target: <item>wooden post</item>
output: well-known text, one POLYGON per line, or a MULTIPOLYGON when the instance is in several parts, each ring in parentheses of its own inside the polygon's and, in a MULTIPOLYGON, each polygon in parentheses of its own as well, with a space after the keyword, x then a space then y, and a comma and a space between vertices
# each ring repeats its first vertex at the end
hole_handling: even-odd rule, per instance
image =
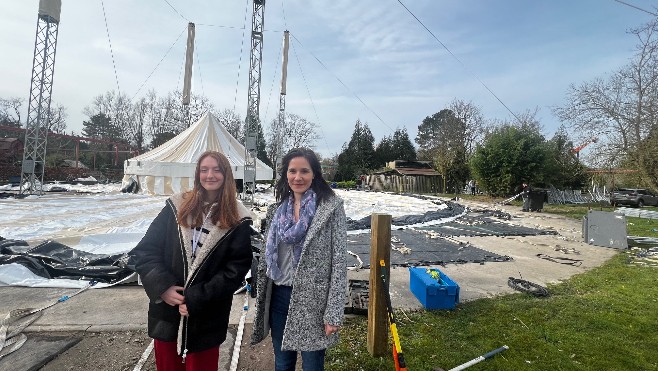
POLYGON ((369 292, 367 346, 369 353, 374 357, 381 357, 390 352, 388 337, 388 322, 386 300, 382 281, 380 275, 380 265, 379 261, 382 259, 386 262, 387 277, 390 277, 391 228, 391 215, 374 213, 371 216, 371 237, 370 260, 369 292))

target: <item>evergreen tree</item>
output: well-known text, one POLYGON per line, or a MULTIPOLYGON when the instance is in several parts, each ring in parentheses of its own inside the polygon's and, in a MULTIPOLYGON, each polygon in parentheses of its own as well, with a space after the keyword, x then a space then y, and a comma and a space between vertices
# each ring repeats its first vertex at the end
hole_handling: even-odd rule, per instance
POLYGON ((401 129, 397 129, 392 136, 387 136, 383 137, 377 146, 375 152, 375 168, 379 167, 383 167, 390 162, 397 160, 416 160, 416 151, 411 141, 405 128, 401 129))
POLYGON ((389 161, 395 161, 395 157, 393 147, 393 140, 391 136, 384 136, 381 140, 377 145, 375 151, 376 167, 385 167, 389 161))
POLYGON ((410 139, 406 128, 402 128, 395 131, 392 138, 392 151, 396 158, 400 160, 416 160, 416 150, 413 144, 410 139))
POLYGON ((516 192, 521 182, 526 181, 532 185, 544 183, 544 169, 547 155, 544 137, 537 131, 524 129, 520 127, 507 124, 495 129, 485 140, 483 145, 478 146, 471 160, 471 168, 477 177, 480 188, 495 196, 509 195, 516 192))
POLYGON ((109 116, 103 113, 98 113, 98 114, 91 116, 89 120, 83 122, 83 127, 82 132, 85 137, 112 141, 121 137, 120 130, 114 126, 112 121, 109 116))
POLYGON ((580 189, 585 185, 587 178, 586 168, 580 162, 576 156, 572 151, 573 147, 573 143, 569 138, 563 125, 556 133, 550 141, 546 142, 546 164, 543 169, 544 175, 544 182, 548 185, 552 185, 559 189, 580 189))
POLYGON ((355 128, 349 143, 343 145, 343 148, 338 157, 338 168, 336 176, 336 180, 355 180, 359 175, 364 174, 376 167, 376 163, 374 143, 374 138, 367 124, 363 124, 357 119, 355 128))

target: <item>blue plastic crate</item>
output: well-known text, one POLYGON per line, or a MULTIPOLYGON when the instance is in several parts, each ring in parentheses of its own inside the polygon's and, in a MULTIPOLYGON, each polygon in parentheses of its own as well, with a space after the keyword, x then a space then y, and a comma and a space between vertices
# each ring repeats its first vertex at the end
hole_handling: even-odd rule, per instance
POLYGON ((442 272, 436 268, 410 267, 410 290, 426 309, 454 309, 459 302, 459 285, 442 272), (438 280, 434 278, 428 273, 428 269, 439 273, 440 279, 438 280))

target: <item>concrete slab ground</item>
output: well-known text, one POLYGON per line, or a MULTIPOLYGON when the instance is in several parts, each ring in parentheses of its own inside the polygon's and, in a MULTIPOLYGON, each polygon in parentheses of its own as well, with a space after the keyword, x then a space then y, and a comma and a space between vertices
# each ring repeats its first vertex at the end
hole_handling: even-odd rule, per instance
POLYGON ((51 335, 39 333, 40 334, 34 334, 28 337, 25 343, 19 350, 4 357, 0 363, 0 370, 12 370, 35 371, 80 341, 80 336, 55 335, 51 335))
MULTIPOLYGON (((503 207, 504 211, 510 212, 513 216, 511 223, 532 227, 554 229, 559 234, 527 237, 465 237, 457 239, 491 252, 512 257, 512 262, 488 262, 484 264, 471 263, 438 267, 459 284, 462 302, 514 292, 507 284, 508 277, 521 278, 542 285, 561 281, 600 265, 615 254, 616 250, 588 245, 581 241, 581 222, 558 216, 540 213, 523 213, 517 208, 503 207), (537 254, 583 260, 580 266, 564 265, 538 258, 537 254), (579 252, 566 254, 559 249, 579 252)), ((133 285, 89 290, 44 311, 42 316, 27 328, 25 332, 98 331, 112 331, 146 329, 147 298, 141 286, 133 285)), ((73 289, 0 287, 0 319, 11 310, 21 308, 37 308, 49 304, 64 295, 69 295, 77 290, 73 289)), ((391 294, 394 307, 402 309, 418 309, 423 307, 409 289, 409 272, 407 268, 393 268, 391 272, 391 294)), ((240 293, 234 297, 230 323, 236 325, 244 312, 243 308, 245 295, 240 293)), ((222 348, 222 360, 228 360, 233 348, 232 334, 222 348)), ((369 269, 357 271, 349 271, 349 279, 369 279, 369 269)), ((254 310, 253 299, 249 300, 246 322, 253 323, 254 310)), ((475 208, 489 206, 470 202, 464 202, 467 206, 475 208)), ((242 344, 248 344, 251 333, 245 333, 242 344)))

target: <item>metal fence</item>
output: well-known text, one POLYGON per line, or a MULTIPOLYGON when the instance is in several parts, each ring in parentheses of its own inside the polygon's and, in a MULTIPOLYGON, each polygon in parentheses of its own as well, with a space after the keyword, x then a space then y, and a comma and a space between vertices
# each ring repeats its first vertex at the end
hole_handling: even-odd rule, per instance
POLYGON ((570 189, 562 190, 558 189, 551 185, 547 191, 548 197, 547 203, 552 204, 572 204, 609 202, 609 195, 606 191, 605 187, 600 187, 597 185, 592 185, 592 187, 586 191, 588 193, 584 194, 582 190, 574 190, 570 189))

